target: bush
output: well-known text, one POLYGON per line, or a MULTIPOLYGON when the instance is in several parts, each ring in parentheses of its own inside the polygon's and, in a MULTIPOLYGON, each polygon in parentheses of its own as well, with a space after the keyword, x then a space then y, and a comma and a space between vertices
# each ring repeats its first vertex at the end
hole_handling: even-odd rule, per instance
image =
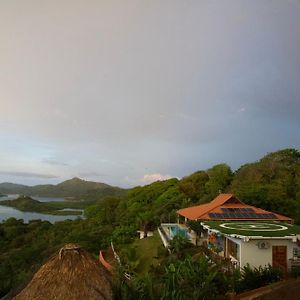
POLYGON ((295 278, 296 278, 300 277, 300 267, 298 266, 296 267, 292 267, 291 272, 291 276, 295 278))
POLYGON ((283 273, 280 269, 274 268, 270 265, 264 267, 252 268, 248 265, 244 267, 243 267, 241 271, 241 276, 237 283, 235 284, 237 293, 242 291, 255 289, 271 283, 276 282, 282 279, 283 275, 283 273))

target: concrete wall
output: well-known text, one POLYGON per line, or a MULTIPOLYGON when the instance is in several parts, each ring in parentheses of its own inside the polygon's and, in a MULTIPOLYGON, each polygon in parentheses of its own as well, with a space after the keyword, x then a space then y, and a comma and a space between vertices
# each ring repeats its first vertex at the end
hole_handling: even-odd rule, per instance
POLYGON ((247 242, 242 241, 240 249, 241 253, 240 258, 240 266, 242 267, 249 263, 251 267, 256 267, 268 265, 268 264, 272 265, 272 246, 287 246, 287 260, 293 258, 293 249, 297 245, 290 240, 271 240, 265 239, 267 240, 251 240, 247 242), (260 242, 266 242, 270 245, 268 249, 262 249, 258 248, 257 243, 260 242))

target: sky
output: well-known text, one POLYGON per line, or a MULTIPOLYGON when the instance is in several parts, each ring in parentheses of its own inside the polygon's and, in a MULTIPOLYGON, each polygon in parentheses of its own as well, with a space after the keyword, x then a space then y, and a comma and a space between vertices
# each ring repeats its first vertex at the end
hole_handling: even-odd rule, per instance
POLYGON ((181 178, 198 170, 209 168, 218 163, 226 163, 234 170, 243 164, 257 160, 269 152, 287 148, 300 149, 300 0, 218 0, 118 0, 0 0, 0 182, 15 182, 29 185, 60 182, 73 177, 102 182, 123 187, 131 187, 173 177, 181 178))

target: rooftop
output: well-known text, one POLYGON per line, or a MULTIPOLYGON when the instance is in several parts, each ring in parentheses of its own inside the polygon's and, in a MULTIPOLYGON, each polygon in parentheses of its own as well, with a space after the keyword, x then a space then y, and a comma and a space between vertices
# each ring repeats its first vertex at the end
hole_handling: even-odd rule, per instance
POLYGON ((255 238, 256 237, 276 237, 285 238, 283 237, 292 238, 296 236, 296 235, 300 235, 300 226, 293 225, 280 222, 268 221, 240 221, 242 222, 234 221, 205 221, 201 224, 203 224, 204 228, 217 231, 223 234, 235 236, 246 236, 255 238))
POLYGON ((177 214, 181 215, 191 220, 246 220, 244 221, 257 220, 261 221, 270 220, 275 220, 287 222, 291 223, 292 219, 288 217, 246 204, 239 200, 235 195, 231 194, 219 194, 215 199, 208 203, 204 204, 181 209, 177 211, 177 214))

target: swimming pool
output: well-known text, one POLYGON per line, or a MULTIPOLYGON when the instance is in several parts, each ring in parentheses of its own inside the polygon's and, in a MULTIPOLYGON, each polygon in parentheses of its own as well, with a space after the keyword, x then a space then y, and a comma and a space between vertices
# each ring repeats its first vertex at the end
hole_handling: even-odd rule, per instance
POLYGON ((171 224, 173 225, 169 225, 168 228, 170 238, 173 239, 175 235, 176 236, 181 236, 186 238, 190 238, 190 236, 187 229, 185 229, 181 227, 177 224, 171 224))

